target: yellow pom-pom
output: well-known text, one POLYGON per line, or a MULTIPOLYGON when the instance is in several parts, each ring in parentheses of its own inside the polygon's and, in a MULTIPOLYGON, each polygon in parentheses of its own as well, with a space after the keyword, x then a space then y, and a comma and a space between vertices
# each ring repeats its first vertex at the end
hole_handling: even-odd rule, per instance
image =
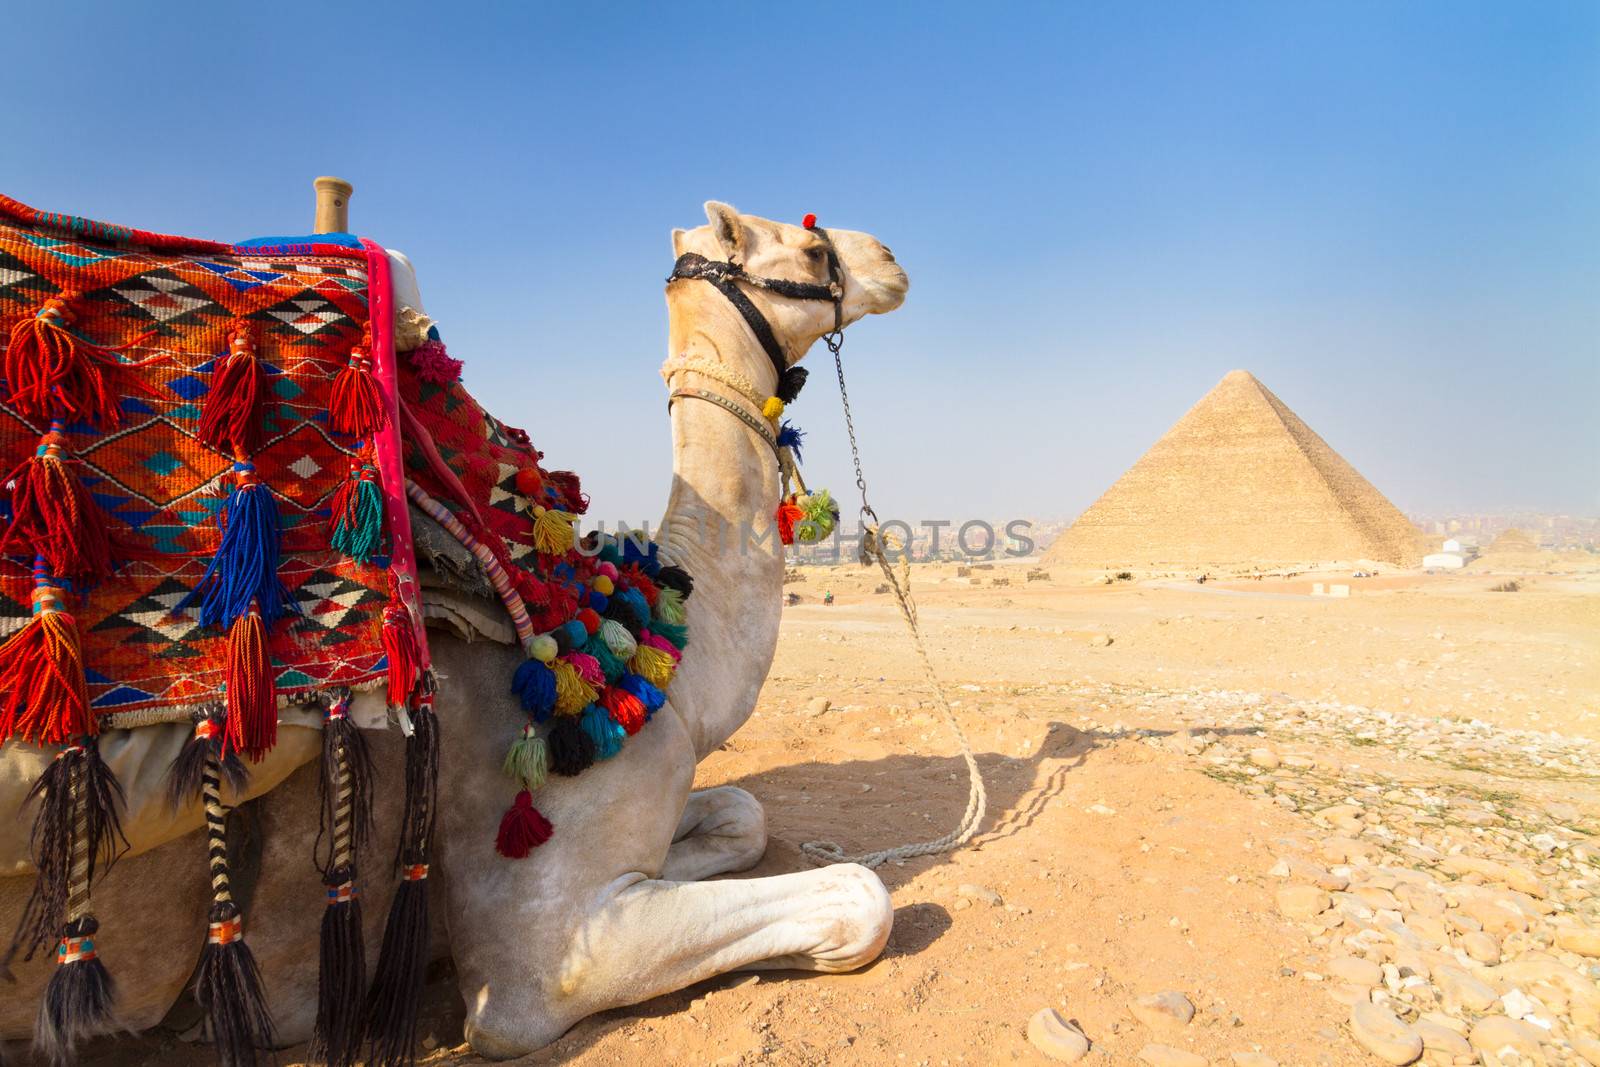
POLYGON ((556 695, 555 713, 565 715, 576 715, 596 700, 598 692, 580 676, 572 665, 565 660, 558 659, 550 665, 555 677, 557 697, 556 695))
POLYGON ((767 398, 763 406, 762 412, 765 417, 770 420, 776 420, 782 415, 785 409, 784 402, 775 396, 767 398))
POLYGON ((596 575, 591 581, 591 588, 596 592, 608 597, 612 595, 615 589, 614 584, 609 577, 602 575, 596 575))
POLYGON ((644 678, 659 689, 665 690, 669 684, 676 666, 676 662, 669 652, 647 645, 641 644, 629 664, 630 669, 644 678))
POLYGON ((529 653, 536 659, 545 664, 550 664, 559 653, 559 647, 555 639, 548 634, 543 634, 534 638, 530 644, 529 653))

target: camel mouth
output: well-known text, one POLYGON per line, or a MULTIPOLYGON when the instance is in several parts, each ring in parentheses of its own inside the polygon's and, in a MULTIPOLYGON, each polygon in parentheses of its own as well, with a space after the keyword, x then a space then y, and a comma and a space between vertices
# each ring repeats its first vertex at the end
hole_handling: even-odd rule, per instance
POLYGON ((862 280, 863 287, 871 297, 871 313, 886 313, 897 309, 902 305, 909 290, 909 277, 905 270, 890 258, 870 276, 862 280))

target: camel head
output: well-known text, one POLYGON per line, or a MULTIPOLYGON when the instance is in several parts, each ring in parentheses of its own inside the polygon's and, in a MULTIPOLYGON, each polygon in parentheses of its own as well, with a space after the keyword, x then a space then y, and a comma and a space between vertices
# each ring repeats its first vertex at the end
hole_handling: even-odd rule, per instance
MULTIPOLYGON (((693 251, 709 260, 738 263, 751 276, 826 285, 830 279, 825 239, 806 228, 741 213, 725 203, 710 200, 704 205, 709 224, 690 230, 674 229, 672 239, 674 257, 693 251)), ((903 303, 909 284, 906 272, 897 264, 889 248, 868 233, 827 227, 827 234, 837 251, 843 284, 842 318, 846 326, 869 314, 880 314, 895 310, 903 303)), ((747 288, 747 293, 770 322, 792 365, 802 357, 815 341, 834 328, 834 307, 829 301, 788 298, 769 291, 747 288)), ((674 289, 706 289, 703 284, 681 282, 669 288, 669 304, 674 289)))

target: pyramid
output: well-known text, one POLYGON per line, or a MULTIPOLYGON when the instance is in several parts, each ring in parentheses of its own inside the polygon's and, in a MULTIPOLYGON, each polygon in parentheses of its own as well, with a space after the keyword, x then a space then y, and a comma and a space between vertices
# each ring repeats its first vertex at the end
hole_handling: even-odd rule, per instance
POLYGON ((1486 549, 1486 553, 1533 553, 1539 550, 1538 545, 1529 535, 1519 529, 1509 528, 1497 536, 1486 549))
POLYGON ((1413 566, 1419 558, 1420 534, 1400 511, 1250 373, 1235 369, 1198 402, 1057 540, 1046 557, 1067 565, 1153 567, 1252 566, 1366 560, 1413 566))

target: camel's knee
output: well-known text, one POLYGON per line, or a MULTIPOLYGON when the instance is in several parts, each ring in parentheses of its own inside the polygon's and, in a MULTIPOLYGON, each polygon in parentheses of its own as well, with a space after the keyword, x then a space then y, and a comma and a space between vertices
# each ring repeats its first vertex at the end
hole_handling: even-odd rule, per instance
POLYGON ((504 1060, 526 1055, 554 1042, 575 1019, 561 1025, 552 1025, 546 1020, 534 1019, 521 1012, 512 1010, 509 1004, 499 1007, 488 1003, 472 1004, 470 997, 462 1035, 477 1054, 489 1060, 504 1060))
POLYGON ((837 946, 818 956, 823 970, 848 971, 864 966, 877 958, 887 943, 893 925, 893 906, 889 893, 879 877, 871 870, 858 864, 838 864, 825 869, 835 881, 834 891, 827 905, 830 910, 837 909, 839 922, 837 946))
POLYGON ((758 863, 765 853, 768 839, 765 811, 760 802, 750 793, 742 789, 732 786, 719 788, 719 806, 714 828, 709 832, 729 839, 731 858, 736 864, 729 870, 743 870, 758 863))

